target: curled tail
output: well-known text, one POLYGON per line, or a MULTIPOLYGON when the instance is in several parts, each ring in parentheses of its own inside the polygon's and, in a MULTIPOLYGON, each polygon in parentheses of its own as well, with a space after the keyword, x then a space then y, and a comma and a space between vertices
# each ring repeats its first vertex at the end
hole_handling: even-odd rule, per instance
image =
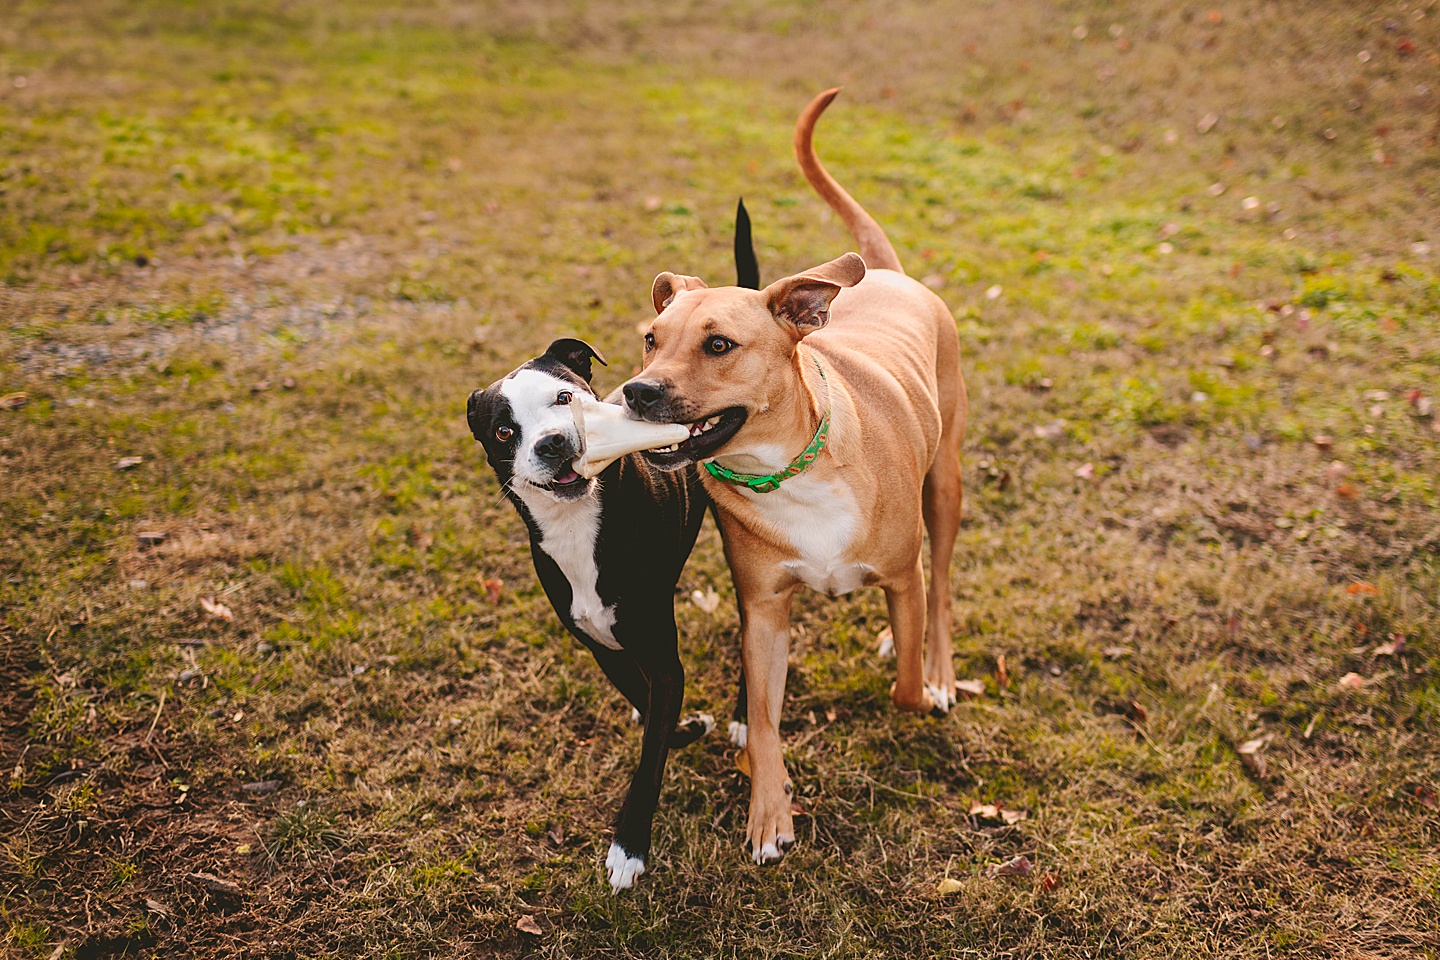
POLYGON ((842 219, 858 243, 860 254, 869 268, 881 268, 904 272, 893 247, 878 223, 844 190, 824 168, 815 153, 813 145, 813 132, 817 120, 839 92, 840 87, 823 92, 809 103, 799 117, 794 136, 794 151, 801 170, 813 188, 842 219))

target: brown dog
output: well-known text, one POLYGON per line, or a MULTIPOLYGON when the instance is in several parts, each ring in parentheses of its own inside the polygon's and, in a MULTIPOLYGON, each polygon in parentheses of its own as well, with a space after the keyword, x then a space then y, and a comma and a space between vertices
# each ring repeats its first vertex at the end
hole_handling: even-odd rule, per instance
POLYGON ((861 250, 755 291, 736 287, 709 289, 698 278, 661 273, 651 292, 658 315, 645 337, 644 371, 622 388, 629 409, 646 420, 689 424, 690 439, 644 456, 666 469, 700 461, 703 484, 714 500, 740 605, 752 789, 748 841, 756 863, 778 860, 794 836, 778 726, 785 690, 791 597, 801 584, 836 596, 873 583, 885 591, 898 667, 892 698, 901 709, 918 713, 947 712, 955 697, 951 649, 950 561, 961 515, 960 449, 968 410, 954 320, 944 303, 925 286, 905 276, 893 248, 877 223, 825 171, 812 149, 813 125, 839 90, 818 96, 799 117, 793 146, 810 185, 843 217, 861 250), (933 581, 927 598, 921 553, 925 530, 930 536, 933 581))

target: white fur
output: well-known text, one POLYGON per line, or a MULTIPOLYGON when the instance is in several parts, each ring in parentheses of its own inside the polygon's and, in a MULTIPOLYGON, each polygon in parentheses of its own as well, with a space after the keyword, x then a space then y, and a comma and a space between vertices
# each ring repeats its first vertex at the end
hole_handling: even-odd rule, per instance
POLYGON ((776 862, 782 859, 782 853, 774 843, 765 843, 760 849, 753 851, 753 857, 754 861, 757 865, 761 865, 772 862, 776 862))
POLYGON ((645 864, 643 859, 629 856, 622 846, 612 841, 607 857, 606 866, 609 882, 614 892, 633 887, 637 878, 645 872, 645 864))
POLYGON ((702 712, 696 714, 691 718, 687 718, 687 720, 697 720, 701 722, 704 727, 704 733, 707 735, 713 731, 716 725, 715 719, 710 715, 702 712))
POLYGON ((957 696, 953 688, 947 690, 927 684, 926 688, 940 711, 947 714, 957 701, 957 696))
POLYGON ((818 479, 802 474, 785 480, 776 490, 766 493, 748 493, 749 498, 764 520, 787 537, 798 555, 798 559, 783 562, 781 566, 810 588, 834 596, 846 594, 864 585, 875 571, 872 566, 847 560, 859 525, 859 511, 850 487, 838 481, 818 479))
POLYGON ((567 406, 554 403, 561 390, 577 391, 573 384, 534 370, 522 370, 504 382, 501 391, 509 402, 520 430, 523 444, 515 459, 513 489, 534 519, 541 533, 540 548, 556 562, 572 589, 570 614, 576 625, 597 642, 613 650, 622 649, 612 632, 616 617, 614 607, 603 604, 597 591, 598 569, 595 557, 601 510, 596 487, 593 481, 586 495, 574 500, 561 500, 534 483, 550 480, 533 451, 535 438, 557 430, 574 432, 574 421, 567 406))
POLYGON ((743 722, 731 720, 728 727, 729 740, 733 744, 742 749, 746 748, 748 740, 748 724, 743 722))

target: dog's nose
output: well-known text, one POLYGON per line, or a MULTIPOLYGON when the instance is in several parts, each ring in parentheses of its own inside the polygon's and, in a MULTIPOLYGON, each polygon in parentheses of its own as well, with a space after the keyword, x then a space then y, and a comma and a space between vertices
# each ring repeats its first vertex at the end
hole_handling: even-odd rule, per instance
POLYGON ((552 433, 540 438, 535 445, 535 451, 538 457, 548 462, 557 463, 573 457, 575 452, 567 437, 561 433, 552 433))
POLYGON ((633 381, 624 385, 623 394, 629 407, 642 416, 646 414, 648 410, 660 402, 665 397, 665 387, 653 381, 633 381))

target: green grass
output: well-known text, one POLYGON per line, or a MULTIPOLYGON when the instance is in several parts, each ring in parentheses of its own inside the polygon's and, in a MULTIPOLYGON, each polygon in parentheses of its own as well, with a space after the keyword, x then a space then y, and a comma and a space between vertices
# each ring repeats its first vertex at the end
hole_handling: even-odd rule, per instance
MULTIPOLYGON (((1420 401, 1440 384, 1435 208, 1437 11, 1402 4, 1180 7, 1143 0, 1109 4, 597 5, 122 4, 18 5, 0 31, 0 393, 25 392, 28 404, 0 411, 0 765, 0 919, 16 955, 375 956, 1012 956, 1343 957, 1440 955, 1436 634, 1440 619, 1440 432, 1420 401), (724 741, 713 736, 671 758, 650 868, 636 891, 613 898, 597 869, 639 742, 620 698, 558 623, 533 576, 523 532, 463 424, 463 398, 564 334, 587 337, 610 359, 602 389, 630 375, 653 274, 668 268, 727 282, 735 196, 748 199, 765 280, 838 256, 851 242, 795 172, 788 145, 793 116, 813 92, 846 83, 816 138, 828 166, 887 228, 909 272, 937 289, 956 314, 973 408, 966 448, 967 515, 955 566, 957 674, 987 687, 941 722, 896 715, 873 643, 885 620, 878 593, 798 601, 785 725, 801 843, 779 867, 755 869, 741 852, 748 785, 724 741), (1026 878, 989 879, 986 868, 1024 853, 1036 866, 1026 878), (969 814, 975 802, 1028 813, 1012 825, 969 814), (198 871, 240 884, 238 899, 185 879, 198 871)), ((717 534, 707 525, 676 596, 691 707, 727 715, 736 678, 738 621, 717 534), (727 601, 711 616, 684 598, 713 586, 727 601)))

